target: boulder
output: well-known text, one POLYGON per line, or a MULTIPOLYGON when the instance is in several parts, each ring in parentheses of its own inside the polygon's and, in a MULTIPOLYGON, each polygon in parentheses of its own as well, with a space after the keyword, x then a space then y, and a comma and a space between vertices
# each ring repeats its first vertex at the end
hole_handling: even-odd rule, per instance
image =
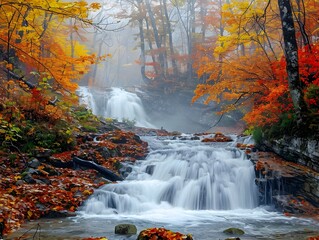
POLYGON ((137 234, 137 229, 135 225, 131 224, 120 224, 115 226, 115 234, 126 235, 133 235, 137 234))
POLYGON ((52 154, 52 150, 50 149, 46 149, 40 148, 42 149, 38 149, 34 150, 34 154, 36 158, 48 159, 52 154))
POLYGON ((28 161, 28 166, 31 168, 37 169, 40 165, 41 164, 39 160, 35 158, 33 158, 29 163, 28 161))
POLYGON ((227 228, 229 229, 225 229, 223 232, 223 233, 227 234, 238 235, 242 235, 246 233, 242 230, 238 228, 227 228))
POLYGON ((57 211, 53 210, 49 210, 44 216, 44 217, 49 218, 59 218, 72 217, 76 216, 76 213, 69 211, 65 210, 57 211))
POLYGON ((25 174, 27 175, 24 175, 22 179, 27 183, 30 184, 35 184, 36 182, 34 178, 29 174, 25 174))

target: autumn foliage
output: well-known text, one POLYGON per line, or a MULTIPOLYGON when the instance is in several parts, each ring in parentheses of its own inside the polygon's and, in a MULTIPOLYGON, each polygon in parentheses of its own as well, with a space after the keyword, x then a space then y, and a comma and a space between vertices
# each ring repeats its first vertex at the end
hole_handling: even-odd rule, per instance
POLYGON ((1 86, 0 93, 1 113, 0 118, 8 122, 20 121, 26 119, 49 119, 53 122, 59 119, 67 119, 69 116, 68 112, 71 105, 77 102, 75 92, 77 88, 77 81, 82 78, 84 74, 88 72, 91 64, 94 64, 100 60, 93 54, 75 37, 82 28, 93 27, 93 22, 89 18, 89 12, 97 9, 101 6, 96 3, 89 4, 84 1, 57 1, 53 0, 43 1, 28 0, 24 1, 5 1, 1 1, 0 10, 0 82, 1 86))
MULTIPOLYGON (((57 216, 74 212, 95 189, 106 183, 105 179, 101 178, 96 170, 76 170, 67 168, 53 167, 55 162, 70 163, 75 156, 80 157, 85 160, 92 161, 113 171, 117 172, 121 162, 133 161, 144 158, 147 152, 147 143, 142 141, 134 133, 115 130, 99 135, 95 141, 90 133, 86 133, 82 136, 78 136, 76 145, 73 150, 54 154, 47 158, 42 159, 39 166, 35 169, 28 166, 26 162, 28 158, 25 154, 10 154, 12 160, 8 159, 8 154, 0 151, 0 223, 4 222, 5 229, 4 233, 6 234, 18 228, 26 220, 30 220, 37 219, 44 216, 57 216), (101 149, 107 149, 108 155, 102 154, 101 149)), ((96 136, 95 132, 92 136, 96 136)))
POLYGON ((187 240, 191 240, 193 239, 191 235, 189 234, 186 235, 178 232, 174 232, 164 228, 150 228, 142 231, 140 233, 137 239, 140 240, 181 240, 185 239, 187 240))
MULTIPOLYGON (((244 119, 250 126, 263 127, 278 123, 284 114, 289 119, 294 119, 293 105, 289 90, 285 58, 282 47, 282 43, 281 25, 278 13, 278 7, 276 2, 268 1, 233 1, 229 2, 221 2, 219 17, 213 22, 209 22, 218 37, 212 38, 210 42, 197 45, 194 66, 197 70, 198 77, 201 82, 195 89, 193 102, 203 98, 206 104, 212 101, 218 103, 220 107, 219 111, 220 115, 234 110, 241 110, 244 115, 244 119)), ((295 13, 297 31, 296 36, 299 47, 299 72, 303 91, 310 115, 318 115, 319 108, 318 101, 319 71, 318 52, 319 48, 317 41, 319 22, 317 21, 318 5, 314 0, 307 0, 302 7, 292 0, 292 4, 295 11, 299 11, 299 15, 295 13)))

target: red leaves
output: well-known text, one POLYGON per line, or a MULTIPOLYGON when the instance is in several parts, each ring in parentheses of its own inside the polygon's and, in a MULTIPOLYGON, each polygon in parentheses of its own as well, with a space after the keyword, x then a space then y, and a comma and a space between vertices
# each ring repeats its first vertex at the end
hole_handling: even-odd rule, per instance
MULTIPOLYGON (((96 170, 75 170, 63 168, 55 168, 50 165, 42 163, 33 173, 27 173, 25 167, 24 156, 17 156, 10 166, 8 162, 8 157, 3 153, 4 157, 0 156, 0 221, 4 221, 5 225, 5 234, 17 228, 26 220, 37 219, 48 214, 52 214, 64 212, 74 212, 82 203, 87 197, 93 193, 94 189, 106 183, 103 179, 98 179, 96 170), (30 174, 32 178, 38 184, 28 184, 22 180, 26 174, 30 174)), ((114 171, 118 167, 118 162, 125 161, 135 161, 136 158, 140 158, 145 156, 147 151, 147 143, 143 142, 134 133, 117 130, 118 131, 108 132, 98 137, 96 141, 92 140, 81 141, 79 138, 79 144, 75 150, 52 155, 54 158, 58 158, 63 161, 70 161, 73 156, 85 156, 85 159, 92 160, 114 171), (103 156, 101 149, 106 148, 104 153, 108 153, 108 156, 103 156)), ((90 238, 93 239, 106 239, 104 238, 90 238)))
POLYGON ((138 237, 138 240, 181 240, 191 240, 193 239, 191 235, 189 234, 185 235, 181 233, 177 232, 173 232, 164 228, 151 228, 141 231, 138 237))
MULTIPOLYGON (((74 212, 78 206, 91 194, 93 193, 93 188, 101 186, 100 182, 94 183, 97 177, 94 171, 78 171, 67 169, 59 169, 59 176, 51 176, 45 175, 45 178, 52 183, 45 184, 44 182, 40 184, 28 184, 19 179, 21 178, 20 172, 22 172, 19 166, 11 166, 6 164, 6 159, 0 159, 0 165, 5 166, 4 171, 0 170, 0 221, 4 221, 5 225, 4 233, 6 234, 17 228, 27 219, 36 219, 49 213, 50 211, 57 212, 64 210, 74 212)), ((32 178, 39 180, 43 179, 43 174, 39 171, 38 174, 32 174, 32 178)), ((51 166, 44 164, 37 168, 43 171, 52 168, 51 166)))
MULTIPOLYGON (((261 97, 257 100, 251 112, 247 113, 244 119, 248 124, 261 127, 270 125, 279 121, 280 114, 287 113, 293 110, 293 106, 289 91, 287 80, 286 65, 284 57, 279 60, 271 64, 275 79, 271 80, 258 80, 258 83, 264 85, 268 90, 263 92, 261 97)), ((311 50, 304 48, 299 50, 299 68, 301 81, 304 85, 304 90, 306 97, 309 90, 315 87, 310 88, 307 86, 319 86, 319 46, 315 45, 311 45, 311 50)), ((319 98, 312 97, 318 94, 312 94, 313 96, 307 98, 306 101, 309 107, 315 111, 319 111, 319 98)))
POLYGON ((310 237, 306 240, 319 240, 319 236, 312 236, 314 237, 310 237))

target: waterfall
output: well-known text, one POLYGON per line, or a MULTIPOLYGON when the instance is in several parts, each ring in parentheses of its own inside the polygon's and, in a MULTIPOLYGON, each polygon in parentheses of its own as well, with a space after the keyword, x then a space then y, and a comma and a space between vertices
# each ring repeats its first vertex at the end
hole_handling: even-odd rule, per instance
POLYGON ((103 91, 92 88, 80 86, 78 90, 78 94, 80 98, 80 104, 83 104, 89 107, 95 115, 105 117, 113 118, 119 121, 127 120, 135 122, 135 125, 140 127, 157 128, 150 123, 144 109, 140 98, 134 93, 129 92, 119 88, 111 88, 111 91, 103 91))
POLYGON ((108 184, 97 190, 93 196, 87 201, 83 210, 88 215, 117 213, 118 214, 141 214, 152 211, 168 209, 201 210, 220 210, 251 209, 257 207, 257 189, 254 182, 255 177, 253 164, 249 161, 241 151, 234 147, 234 143, 203 143, 197 140, 187 140, 150 137, 146 137, 143 139, 148 141, 150 148, 150 152, 146 160, 139 161, 136 165, 132 166, 132 171, 128 176, 125 181, 114 184, 108 184))

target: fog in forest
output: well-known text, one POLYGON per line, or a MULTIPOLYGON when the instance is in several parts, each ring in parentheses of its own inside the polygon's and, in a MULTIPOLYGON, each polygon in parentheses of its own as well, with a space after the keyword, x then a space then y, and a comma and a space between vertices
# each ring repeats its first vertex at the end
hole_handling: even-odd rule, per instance
MULTIPOLYGON (((89 104, 95 104, 91 108, 100 109, 96 114, 107 118, 110 111, 106 109, 110 96, 102 92, 112 87, 119 87, 135 94, 141 98, 141 102, 151 122, 158 128, 191 132, 198 131, 204 131, 218 121, 219 117, 214 114, 214 104, 204 105, 201 99, 196 104, 191 103, 195 88, 203 79, 199 80, 193 67, 194 61, 192 57, 195 53, 194 49, 197 43, 203 43, 217 33, 209 31, 204 23, 204 19, 210 5, 207 1, 195 1, 175 2, 163 0, 157 1, 146 0, 142 1, 129 0, 101 2, 102 9, 92 14, 95 23, 100 25, 104 30, 95 30, 87 34, 89 48, 92 52, 96 52, 97 56, 112 55, 97 66, 93 66, 91 72, 85 77, 80 85, 90 87, 93 100, 89 104)), ((227 124, 236 122, 233 116, 228 115, 221 120, 226 119, 227 124)), ((123 112, 120 116, 126 116, 123 112)), ((137 116, 131 120, 136 120, 137 116)), ((116 106, 113 102, 111 105, 116 106)))

